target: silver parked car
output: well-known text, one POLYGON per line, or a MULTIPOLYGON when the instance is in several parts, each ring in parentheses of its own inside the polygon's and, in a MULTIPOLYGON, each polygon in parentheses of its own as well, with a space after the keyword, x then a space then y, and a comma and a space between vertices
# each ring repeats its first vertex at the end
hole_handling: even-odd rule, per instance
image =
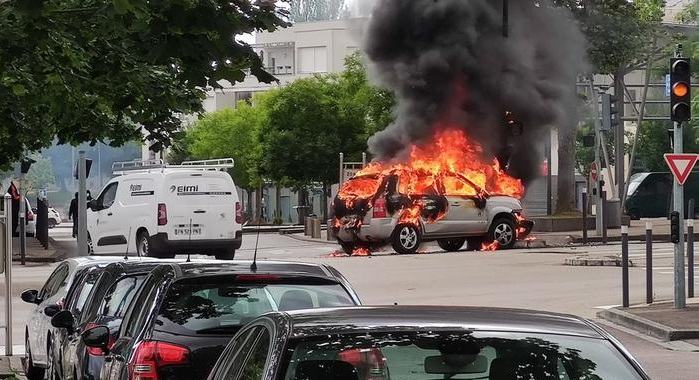
POLYGON ((489 249, 513 247, 517 239, 523 239, 529 234, 534 222, 523 219, 521 202, 515 197, 489 194, 462 175, 452 172, 437 176, 430 173, 418 174, 395 171, 388 175, 368 175, 355 177, 346 182, 333 202, 334 221, 334 231, 343 250, 348 254, 359 248, 389 243, 400 254, 415 253, 423 241, 436 240, 441 248, 448 251, 457 251, 468 241, 468 249, 481 249, 485 244, 489 249))

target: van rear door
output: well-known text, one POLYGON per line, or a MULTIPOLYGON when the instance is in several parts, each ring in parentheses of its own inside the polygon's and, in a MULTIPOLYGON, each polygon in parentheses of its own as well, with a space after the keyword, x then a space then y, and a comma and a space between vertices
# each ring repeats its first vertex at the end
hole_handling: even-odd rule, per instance
POLYGON ((232 180, 226 172, 202 172, 168 173, 163 186, 167 223, 158 227, 160 232, 167 232, 169 240, 188 240, 231 239, 235 237, 235 225, 237 194, 232 180))

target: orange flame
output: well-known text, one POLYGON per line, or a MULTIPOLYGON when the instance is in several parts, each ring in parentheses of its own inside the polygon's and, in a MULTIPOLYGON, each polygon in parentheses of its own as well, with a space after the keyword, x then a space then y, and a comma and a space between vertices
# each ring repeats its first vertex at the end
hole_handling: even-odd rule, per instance
POLYGON ((370 250, 367 248, 362 247, 358 247, 354 249, 351 256, 371 256, 370 250))
POLYGON ((494 241, 490 244, 482 243, 481 247, 481 251, 494 251, 498 249, 499 247, 499 243, 498 241, 494 241))
POLYGON ((337 250, 328 254, 328 257, 334 258, 335 257, 347 257, 347 256, 343 251, 337 250))

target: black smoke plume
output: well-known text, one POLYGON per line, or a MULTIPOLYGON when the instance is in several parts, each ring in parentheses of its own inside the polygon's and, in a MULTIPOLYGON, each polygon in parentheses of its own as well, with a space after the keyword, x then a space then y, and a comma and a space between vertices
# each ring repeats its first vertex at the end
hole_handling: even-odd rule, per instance
POLYGON ((575 128, 577 97, 575 87, 577 76, 586 69, 585 41, 576 23, 566 9, 556 8, 544 1, 509 0, 508 38, 503 37, 502 0, 377 0, 365 36, 365 50, 369 58, 371 68, 381 84, 395 91, 398 101, 395 111, 395 122, 369 139, 369 150, 378 160, 399 160, 405 155, 409 146, 432 137, 436 127, 445 123, 463 129, 484 147, 485 152, 491 157, 509 156, 508 172, 526 183, 538 175, 542 159, 541 146, 552 128, 575 128), (524 127, 522 136, 512 136, 504 126, 503 116, 509 110, 524 127))

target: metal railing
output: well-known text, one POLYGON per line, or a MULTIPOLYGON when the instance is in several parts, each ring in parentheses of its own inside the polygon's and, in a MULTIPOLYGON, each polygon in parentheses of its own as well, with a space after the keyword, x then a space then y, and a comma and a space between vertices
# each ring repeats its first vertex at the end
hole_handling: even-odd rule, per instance
POLYGON ((222 158, 218 159, 203 160, 191 161, 185 161, 178 165, 166 164, 162 159, 156 160, 114 162, 112 166, 112 175, 121 175, 134 172, 148 172, 152 170, 179 169, 222 170, 234 167, 234 162, 233 158, 222 158))

